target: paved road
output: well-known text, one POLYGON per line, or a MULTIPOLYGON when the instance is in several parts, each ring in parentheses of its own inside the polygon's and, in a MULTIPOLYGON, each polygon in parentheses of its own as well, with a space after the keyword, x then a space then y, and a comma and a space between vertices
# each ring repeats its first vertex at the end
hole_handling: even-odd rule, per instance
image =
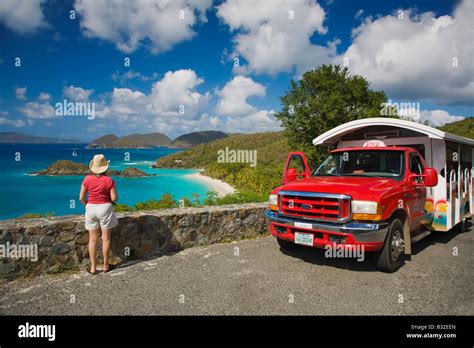
POLYGON ((188 249, 177 254, 123 266, 107 274, 100 274, 94 277, 84 272, 72 275, 48 276, 26 281, 16 281, 0 287, 0 314, 26 314, 45 315, 58 314, 73 315, 116 314, 120 315, 141 314, 304 314, 324 315, 345 314, 464 314, 474 315, 474 231, 461 234, 456 233, 432 235, 415 245, 414 249, 415 255, 395 274, 386 274, 375 271, 368 257, 363 263, 352 259, 325 259, 323 251, 309 248, 286 254, 282 253, 273 237, 188 249), (459 256, 453 256, 453 250, 456 246, 459 256))

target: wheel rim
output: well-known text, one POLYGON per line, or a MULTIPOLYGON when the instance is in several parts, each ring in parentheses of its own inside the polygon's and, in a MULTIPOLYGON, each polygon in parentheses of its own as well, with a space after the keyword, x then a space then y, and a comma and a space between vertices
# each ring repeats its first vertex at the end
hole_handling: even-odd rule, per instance
POLYGON ((398 230, 393 233, 391 244, 391 256, 393 261, 396 261, 399 257, 404 251, 404 241, 401 234, 399 230, 398 230))

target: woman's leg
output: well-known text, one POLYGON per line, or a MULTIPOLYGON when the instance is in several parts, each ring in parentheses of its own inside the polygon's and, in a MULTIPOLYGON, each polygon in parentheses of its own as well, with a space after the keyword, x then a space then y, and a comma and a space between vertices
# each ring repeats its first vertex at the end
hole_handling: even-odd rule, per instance
POLYGON ((102 246, 103 256, 104 266, 104 270, 107 270, 109 266, 108 267, 109 261, 110 239, 111 235, 111 229, 102 229, 102 246))
POLYGON ((99 230, 97 229, 93 229, 95 230, 89 230, 89 243, 88 248, 89 246, 90 266, 90 272, 92 273, 96 271, 96 264, 97 244, 99 230))

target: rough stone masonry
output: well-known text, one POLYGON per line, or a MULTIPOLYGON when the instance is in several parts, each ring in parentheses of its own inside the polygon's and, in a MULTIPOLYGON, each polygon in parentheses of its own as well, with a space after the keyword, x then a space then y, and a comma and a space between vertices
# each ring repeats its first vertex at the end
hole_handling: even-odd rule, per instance
MULTIPOLYGON (((147 211, 116 213, 120 224, 112 231, 111 246, 111 263, 118 263, 171 253, 186 248, 255 237, 266 233, 265 203, 249 203, 218 206, 210 206, 195 208, 181 208, 147 211)), ((85 269, 88 262, 88 234, 84 227, 84 219, 82 215, 70 215, 58 217, 25 219, 15 219, 0 221, 0 245, 4 252, 0 254, 0 282, 17 278, 56 273, 71 270, 85 269), (35 257, 21 257, 19 250, 36 250, 38 255, 35 262, 35 257)), ((101 253, 99 248, 99 263, 101 253)))

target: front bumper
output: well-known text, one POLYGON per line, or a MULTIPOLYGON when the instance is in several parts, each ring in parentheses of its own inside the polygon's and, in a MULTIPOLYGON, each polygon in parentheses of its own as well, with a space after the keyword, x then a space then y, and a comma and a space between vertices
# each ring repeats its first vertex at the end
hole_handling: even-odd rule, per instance
POLYGON ((270 221, 269 230, 275 237, 291 241, 294 241, 294 233, 299 232, 314 233, 315 237, 313 246, 323 248, 327 245, 334 245, 331 239, 335 236, 343 237, 344 242, 340 245, 349 247, 363 244, 366 251, 373 251, 378 250, 383 246, 388 230, 388 222, 361 223, 355 222, 350 222, 341 224, 301 220, 293 218, 281 216, 276 212, 271 210, 266 210, 266 216, 270 221))

